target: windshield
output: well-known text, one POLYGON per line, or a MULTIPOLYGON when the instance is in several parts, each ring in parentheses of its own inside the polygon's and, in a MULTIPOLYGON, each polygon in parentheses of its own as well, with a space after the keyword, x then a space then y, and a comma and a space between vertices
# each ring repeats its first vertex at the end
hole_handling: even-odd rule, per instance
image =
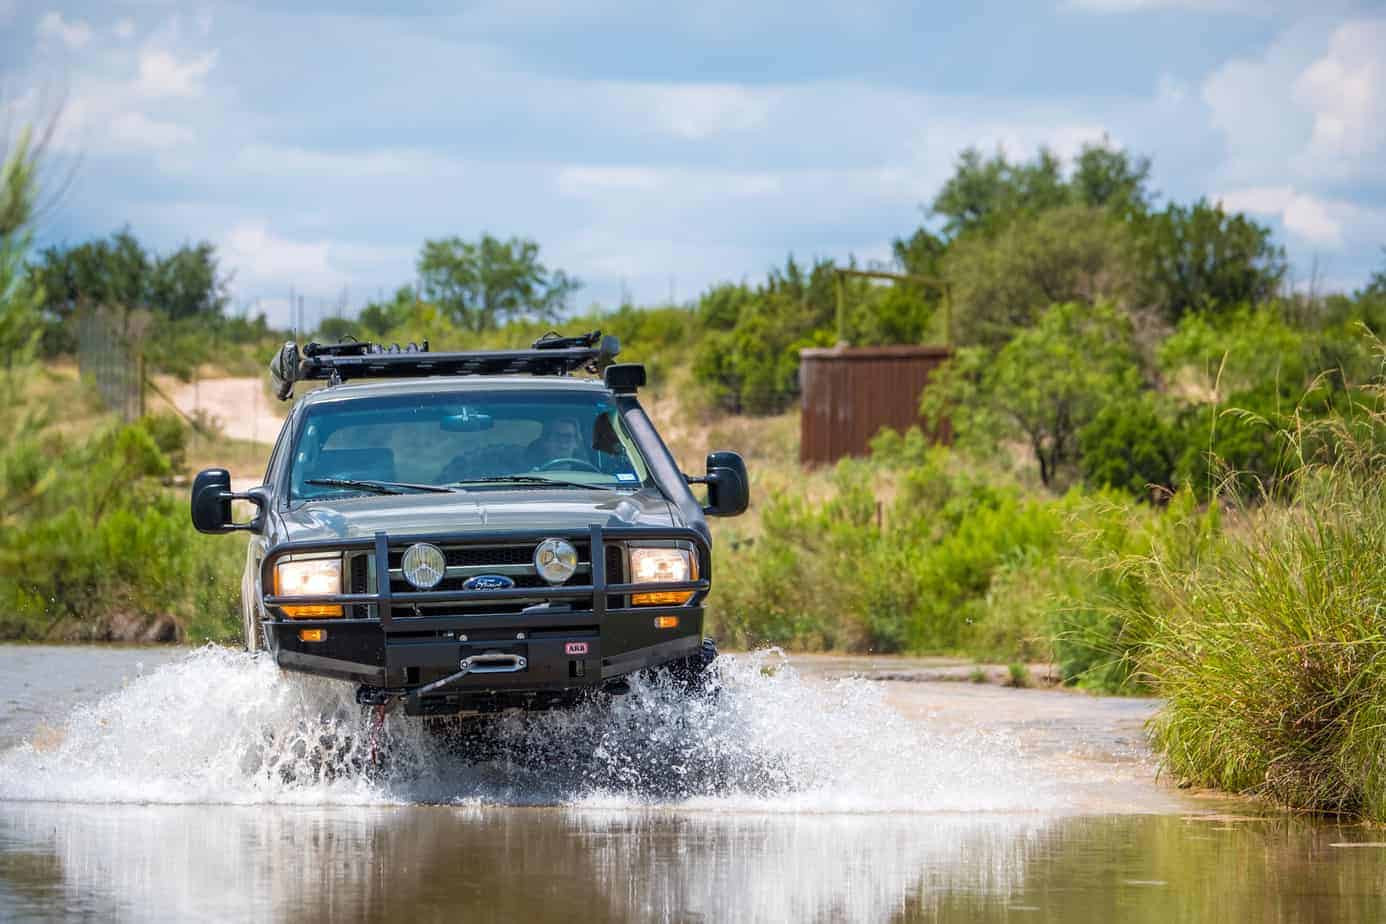
POLYGON ((519 485, 543 488, 546 483, 602 489, 639 487, 649 473, 609 394, 564 391, 477 394, 413 394, 325 403, 308 408, 291 460, 291 498, 308 499, 354 493, 404 493, 429 486, 460 486, 472 491, 519 485))

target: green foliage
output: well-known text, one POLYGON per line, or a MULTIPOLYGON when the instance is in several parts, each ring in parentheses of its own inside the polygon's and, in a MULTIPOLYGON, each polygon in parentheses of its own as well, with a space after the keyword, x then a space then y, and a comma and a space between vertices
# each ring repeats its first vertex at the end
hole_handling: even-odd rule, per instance
POLYGON ((892 250, 896 261, 906 273, 935 278, 941 277, 943 259, 947 252, 948 245, 945 240, 924 228, 919 228, 908 238, 901 238, 893 241, 892 250))
POLYGON ((1147 301, 1172 323, 1191 313, 1228 310, 1244 304, 1260 303, 1274 296, 1287 270, 1284 250, 1272 242, 1271 230, 1240 214, 1226 214, 1221 207, 1200 200, 1189 207, 1171 204, 1161 212, 1150 214, 1137 223, 1142 249, 1142 264, 1147 275, 1147 301))
POLYGON ((36 180, 37 156, 31 148, 28 132, 23 132, 13 150, 6 152, 0 166, 0 352, 4 355, 5 374, 28 360, 37 342, 35 329, 44 290, 26 270, 24 262, 31 238, 29 227, 37 194, 36 180))
POLYGON ((1069 183, 1072 197, 1078 205, 1105 208, 1121 216, 1142 215, 1150 209, 1152 195, 1147 187, 1151 165, 1147 157, 1134 157, 1123 150, 1110 148, 1105 142, 1099 145, 1085 144, 1076 160, 1069 183))
POLYGON ((1078 432, 1091 422, 1108 402, 1134 396, 1141 386, 1129 320, 1109 304, 1068 303, 1049 308, 1034 327, 1022 331, 990 360, 981 350, 961 351, 935 387, 925 390, 923 412, 930 418, 950 417, 960 442, 981 449, 1009 439, 1023 440, 1038 464, 1043 485, 1057 487, 1078 455, 1078 432))
POLYGON ((175 418, 151 418, 134 425, 110 425, 83 441, 71 442, 50 429, 31 411, 17 422, 17 434, 0 453, 4 514, 0 545, 0 637, 36 639, 126 637, 162 619, 185 635, 196 625, 198 637, 231 637, 238 629, 238 608, 234 593, 244 542, 208 542, 193 533, 182 492, 173 493, 160 484, 174 469, 168 453, 181 454, 187 437, 175 418))
POLYGON ((364 336, 358 339, 379 339, 406 323, 417 302, 417 295, 411 287, 406 286, 398 288, 391 301, 385 302, 371 302, 362 309, 357 318, 357 323, 364 336))
MULTIPOLYGON (((1386 266, 1373 272, 1361 295, 1368 298, 1377 298, 1386 297, 1386 266)), ((1386 247, 1382 247, 1382 253, 1386 256, 1386 247)))
POLYGON ((1151 392, 1139 392, 1115 399, 1105 404, 1092 419, 1078 431, 1080 462, 1084 480, 1092 486, 1121 489, 1138 498, 1157 497, 1174 486, 1176 469, 1183 456, 1183 434, 1171 424, 1151 392))
POLYGON ((1197 312, 1183 317, 1172 334, 1160 344, 1158 351, 1159 365, 1166 376, 1192 386, 1202 395, 1212 396, 1217 391, 1228 394, 1266 386, 1292 400, 1301 394, 1319 368, 1311 368, 1311 332, 1289 326, 1274 305, 1257 308, 1244 306, 1226 309, 1219 317, 1197 312))
POLYGON ((530 239, 514 238, 503 241, 484 233, 477 242, 465 241, 458 237, 425 241, 417 264, 423 295, 439 305, 451 321, 461 328, 475 332, 486 332, 509 320, 526 317, 553 321, 566 307, 568 300, 580 284, 560 270, 550 270, 540 261, 538 244, 530 239))
MULTIPOLYGON (((166 255, 152 254, 127 227, 109 237, 71 246, 52 246, 42 252, 32 271, 45 291, 42 309, 45 317, 44 350, 49 355, 75 350, 74 318, 84 307, 102 307, 118 311, 130 327, 135 312, 153 312, 156 333, 166 324, 202 324, 219 321, 229 300, 227 278, 220 273, 213 245, 207 242, 185 245, 166 255)), ((156 359, 163 351, 150 350, 156 359)))
POLYGON ((738 413, 769 414, 784 410, 797 396, 798 349, 808 346, 831 345, 836 304, 832 263, 817 261, 807 273, 790 257, 784 269, 772 271, 765 283, 754 289, 744 286, 721 286, 709 291, 700 302, 697 314, 715 328, 694 353, 693 374, 716 406, 738 413))
POLYGON ((989 612, 988 594, 996 577, 1016 562, 1052 554, 1061 517, 1053 503, 1023 499, 1013 488, 999 488, 960 467, 946 449, 921 449, 918 435, 878 439, 883 457, 874 464, 844 461, 833 471, 833 494, 818 506, 793 493, 771 498, 762 512, 761 533, 753 542, 719 544, 718 591, 713 603, 719 631, 737 645, 772 643, 812 649, 829 648, 876 651, 964 651, 986 646, 977 629, 989 612), (893 473, 907 477, 892 505, 877 506, 881 485, 893 473), (909 461, 923 456, 924 464, 914 468, 909 461))
POLYGON ((1127 225, 1090 206, 1066 206, 1018 217, 990 236, 969 236, 951 244, 945 264, 954 304, 953 334, 955 343, 999 348, 1018 332, 1033 325, 1052 304, 1070 302, 1093 304, 1101 300, 1129 305, 1139 276, 1133 261, 1135 244, 1127 225))
POLYGON ((1245 514, 1244 524, 1198 560, 1170 559, 1168 550, 1157 550, 1144 564, 1154 591, 1146 604, 1124 610, 1123 618, 1141 622, 1150 644, 1142 663, 1166 703, 1153 737, 1172 773, 1195 784, 1264 795, 1296 808, 1358 814, 1386 822, 1386 698, 1386 635, 1382 628, 1381 600, 1386 597, 1386 487, 1379 444, 1353 457, 1351 433, 1339 432, 1339 461, 1331 467, 1314 466, 1300 472, 1301 493, 1292 505, 1269 505, 1245 514))
MULTIPOLYGON (((954 173, 934 199, 930 210, 944 219, 944 230, 953 238, 972 233, 992 234, 1018 219, 1067 206, 1106 209, 1117 215, 1144 213, 1149 207, 1151 195, 1147 188, 1150 164, 1147 158, 1134 158, 1121 149, 1113 149, 1106 144, 1084 146, 1069 176, 1065 177, 1062 163, 1050 150, 1042 149, 1032 163, 1012 163, 1001 151, 988 160, 974 147, 961 153, 954 173)), ((1056 294, 1050 301, 1064 300, 1056 294)))
POLYGON ((1349 406, 1360 397, 1359 387, 1379 374, 1378 360, 1372 354, 1372 339, 1362 334, 1376 310, 1369 299, 1349 300, 1339 298, 1312 319, 1315 326, 1290 324, 1287 306, 1269 304, 1254 309, 1246 306, 1217 315, 1188 314, 1157 350, 1163 375, 1176 386, 1180 407, 1175 425, 1183 434, 1176 481, 1188 484, 1206 498, 1227 490, 1246 500, 1280 489, 1283 477, 1297 465, 1282 434, 1296 420, 1322 417, 1349 406))
POLYGON ((960 155, 954 175, 945 184, 933 201, 931 208, 933 213, 944 218, 944 231, 955 237, 970 231, 989 229, 1020 214, 1038 212, 1064 205, 1069 198, 1059 159, 1049 149, 1042 149, 1033 163, 1011 163, 1001 151, 988 160, 976 148, 969 148, 960 155))

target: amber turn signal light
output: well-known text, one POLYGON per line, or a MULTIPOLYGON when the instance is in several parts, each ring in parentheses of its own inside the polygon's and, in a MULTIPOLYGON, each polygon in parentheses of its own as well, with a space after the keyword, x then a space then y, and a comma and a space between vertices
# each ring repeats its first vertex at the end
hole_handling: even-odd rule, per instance
POLYGON ((659 616, 654 619, 654 626, 659 629, 671 629, 678 627, 679 619, 677 616, 659 616))
POLYGON ((321 642, 326 640, 327 632, 325 629, 303 629, 298 632, 299 641, 306 642, 321 642))
POLYGON ((664 591, 660 592, 641 593, 632 595, 631 601, 633 606, 650 605, 681 605, 687 602, 693 595, 693 591, 664 591))

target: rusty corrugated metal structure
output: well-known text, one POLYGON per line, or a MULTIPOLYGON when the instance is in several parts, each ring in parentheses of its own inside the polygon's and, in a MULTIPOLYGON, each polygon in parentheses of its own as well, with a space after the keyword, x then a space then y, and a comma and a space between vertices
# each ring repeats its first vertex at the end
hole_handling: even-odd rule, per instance
MULTIPOLYGON (((870 440, 884 426, 901 431, 924 424, 919 413, 920 396, 932 373, 952 355, 951 348, 938 346, 891 346, 851 348, 841 347, 800 350, 801 422, 800 458, 803 465, 830 464, 845 456, 866 456, 870 440)), ((952 435, 946 423, 934 437, 946 443, 952 435)))

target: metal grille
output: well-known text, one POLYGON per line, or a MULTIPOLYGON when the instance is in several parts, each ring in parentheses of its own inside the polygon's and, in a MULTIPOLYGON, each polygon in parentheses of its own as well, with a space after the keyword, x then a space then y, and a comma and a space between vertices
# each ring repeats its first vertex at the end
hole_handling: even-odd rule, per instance
MULTIPOLYGON (((447 566, 532 565, 533 545, 486 547, 452 546, 443 549, 447 566)), ((348 568, 351 593, 370 593, 369 555, 355 555, 350 558, 348 568)), ((606 579, 608 583, 622 583, 626 580, 624 547, 616 543, 608 543, 605 547, 606 579)), ((491 602, 475 604, 447 604, 447 611, 458 612, 518 613, 532 603, 491 602)), ((542 590, 550 585, 536 574, 508 574, 518 588, 536 588, 536 599, 543 596, 542 590)), ((579 570, 576 577, 585 578, 590 575, 590 543, 578 542, 579 570)), ((444 578, 433 590, 462 590, 466 577, 444 578)), ((391 577, 392 592, 411 592, 416 589, 401 577, 391 577)), ((399 569, 404 550, 390 550, 389 557, 391 568, 399 569)), ((625 606, 625 596, 608 595, 607 606, 612 609, 625 606)), ((354 618, 367 618, 370 609, 366 604, 352 607, 354 618)))
MULTIPOLYGON (((350 592, 354 594, 364 594, 369 592, 368 572, 369 562, 366 556, 359 555, 351 558, 349 567, 350 581, 350 592)), ((364 604, 358 604, 352 607, 352 618, 369 618, 369 606, 364 604)))
MULTIPOLYGON (((505 575, 514 581, 515 588, 534 588, 534 598, 516 601, 497 601, 424 605, 419 608, 431 614, 454 613, 481 613, 496 614, 517 613, 545 599, 545 590, 551 586, 533 570, 533 555, 536 544, 508 546, 441 546, 448 567, 469 567, 478 568, 506 566, 505 575), (517 566, 527 566, 529 571, 515 574, 511 569, 517 566)), ((571 581, 581 583, 590 579, 590 542, 573 542, 579 561, 577 571, 571 581)), ((621 547, 609 543, 606 547, 607 582, 615 582, 623 571, 612 571, 613 563, 618 570, 624 558, 621 547)), ((432 589, 438 591, 461 590, 469 576, 446 578, 432 589)), ((406 593, 416 590, 401 576, 391 575, 391 592, 406 593)), ((404 548, 389 550, 389 560, 392 571, 401 568, 404 548)), ((396 606, 394 612, 399 613, 413 608, 396 606)), ((617 598, 610 596, 608 606, 615 606, 617 598)))

